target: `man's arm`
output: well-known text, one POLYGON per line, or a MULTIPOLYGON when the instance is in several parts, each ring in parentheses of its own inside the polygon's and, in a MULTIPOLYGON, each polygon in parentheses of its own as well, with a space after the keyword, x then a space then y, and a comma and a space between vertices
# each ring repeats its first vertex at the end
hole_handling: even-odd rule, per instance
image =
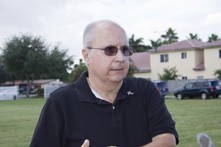
MULTIPOLYGON (((173 134, 165 133, 163 134, 158 135, 154 137, 153 136, 152 142, 141 147, 163 147, 161 146, 166 147, 176 147, 176 140, 174 135, 173 134)), ((86 139, 82 145, 80 146, 83 147, 89 147, 89 140, 86 139)))
POLYGON ((176 147, 176 140, 174 135, 173 134, 165 133, 163 134, 161 134, 156 136, 152 138, 152 142, 141 147, 163 147, 161 146, 168 147, 176 147))

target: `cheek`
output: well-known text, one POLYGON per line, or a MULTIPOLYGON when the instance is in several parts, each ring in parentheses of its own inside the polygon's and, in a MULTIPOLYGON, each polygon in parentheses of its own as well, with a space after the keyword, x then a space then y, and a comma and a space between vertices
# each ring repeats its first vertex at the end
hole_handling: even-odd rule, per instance
POLYGON ((102 56, 95 56, 97 57, 92 57, 90 60, 90 65, 94 67, 93 68, 97 69, 98 70, 104 70, 109 68, 111 64, 111 61, 106 58, 105 58, 102 56))

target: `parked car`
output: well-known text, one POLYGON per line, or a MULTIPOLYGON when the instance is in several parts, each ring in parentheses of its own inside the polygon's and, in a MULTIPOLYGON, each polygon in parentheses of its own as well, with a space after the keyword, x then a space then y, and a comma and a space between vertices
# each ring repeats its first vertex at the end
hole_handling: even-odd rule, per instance
POLYGON ((174 96, 178 99, 182 99, 187 97, 189 98, 200 97, 202 99, 206 99, 212 96, 214 98, 218 98, 221 93, 221 88, 218 80, 199 80, 201 81, 196 81, 188 83, 182 88, 178 89, 174 91, 174 96))
MULTIPOLYGON (((20 86, 18 90, 19 94, 26 94, 27 92, 27 86, 25 85, 26 86, 23 85, 21 86, 20 86)), ((30 94, 36 94, 37 90, 36 88, 30 87, 29 95, 30 94)))
POLYGON ((154 84, 160 93, 162 97, 165 97, 169 92, 167 83, 164 81, 153 81, 154 84))

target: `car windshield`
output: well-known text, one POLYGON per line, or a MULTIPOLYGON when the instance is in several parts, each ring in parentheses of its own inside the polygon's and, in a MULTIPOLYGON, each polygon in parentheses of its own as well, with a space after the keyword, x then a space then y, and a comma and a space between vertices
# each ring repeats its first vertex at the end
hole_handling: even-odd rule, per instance
POLYGON ((217 81, 211 81, 211 85, 214 86, 220 85, 219 84, 219 82, 217 81))
POLYGON ((166 83, 164 82, 161 82, 157 83, 157 86, 160 87, 165 87, 166 85, 166 83))
POLYGON ((185 88, 190 89, 193 87, 193 83, 188 83, 185 87, 185 88))

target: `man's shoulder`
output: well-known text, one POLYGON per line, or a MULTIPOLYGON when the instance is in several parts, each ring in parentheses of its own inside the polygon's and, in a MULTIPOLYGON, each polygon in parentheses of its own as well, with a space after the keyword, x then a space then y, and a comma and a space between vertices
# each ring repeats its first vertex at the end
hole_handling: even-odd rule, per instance
POLYGON ((60 87, 51 93, 49 99, 58 99, 66 97, 69 97, 75 93, 74 90, 75 92, 74 84, 70 84, 60 87))
POLYGON ((68 91, 70 91, 74 89, 74 84, 72 83, 61 87, 60 87, 53 92, 54 93, 62 93, 68 91))
POLYGON ((149 80, 144 78, 139 78, 133 77, 131 78, 125 78, 124 82, 124 86, 128 91, 128 89, 133 90, 137 92, 150 91, 152 91, 155 87, 153 83, 149 80))

